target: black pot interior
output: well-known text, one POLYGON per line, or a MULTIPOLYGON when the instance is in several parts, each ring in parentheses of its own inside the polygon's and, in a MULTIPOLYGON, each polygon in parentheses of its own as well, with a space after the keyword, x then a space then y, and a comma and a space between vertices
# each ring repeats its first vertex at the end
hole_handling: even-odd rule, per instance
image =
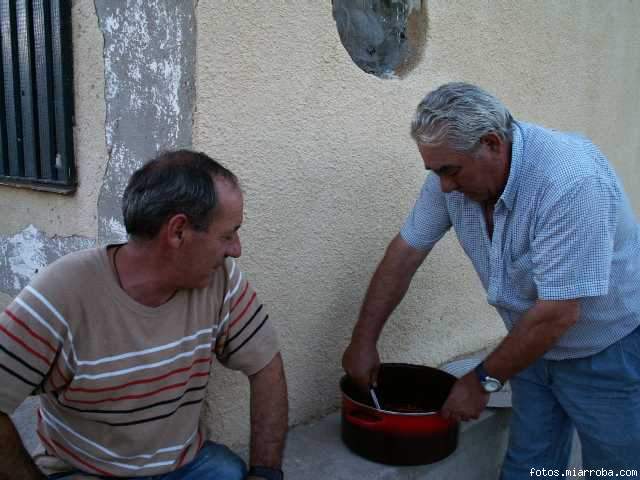
MULTIPOLYGON (((380 369, 376 391, 382 410, 404 413, 421 413, 434 412, 440 410, 457 378, 445 372, 434 368, 424 366, 396 363, 383 363, 380 369)), ((374 407, 371 397, 368 392, 364 392, 357 388, 348 376, 344 376, 341 381, 342 392, 353 401, 369 406, 374 407)))

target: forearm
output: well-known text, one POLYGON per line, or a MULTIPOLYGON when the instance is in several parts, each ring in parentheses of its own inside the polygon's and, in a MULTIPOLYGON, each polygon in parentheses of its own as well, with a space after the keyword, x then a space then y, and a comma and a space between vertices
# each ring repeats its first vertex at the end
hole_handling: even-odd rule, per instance
POLYGON ((485 360, 485 368, 489 374, 503 381, 507 380, 530 365, 556 344, 562 335, 577 321, 579 314, 579 300, 569 301, 539 301, 528 311, 524 315, 500 344, 485 360))
POLYGON ((14 479, 33 480, 41 480, 46 478, 39 470, 24 447, 21 439, 12 421, 7 415, 0 413, 0 480, 10 480, 14 479))
POLYGON ((412 279, 417 269, 423 262, 429 252, 416 250, 408 246, 399 234, 390 244, 383 259, 375 271, 367 291, 360 313, 359 318, 354 328, 352 341, 364 341, 375 344, 378 339, 386 321, 391 314, 404 297, 408 289, 412 279))
POLYGON ((288 403, 286 383, 281 355, 277 354, 271 362, 259 372, 250 377, 251 391, 251 441, 250 464, 276 468, 281 468, 283 453, 288 425, 288 403))

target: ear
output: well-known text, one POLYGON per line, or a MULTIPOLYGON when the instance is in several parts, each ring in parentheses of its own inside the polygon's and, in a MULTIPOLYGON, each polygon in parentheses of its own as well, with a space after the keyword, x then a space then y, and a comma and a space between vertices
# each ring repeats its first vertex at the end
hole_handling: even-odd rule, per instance
POLYGON ((495 153, 500 153, 500 152, 505 144, 505 141, 499 136, 496 133, 492 132, 485 135, 480 139, 480 143, 486 145, 489 149, 491 151, 495 153))
POLYGON ((182 244, 189 229, 189 222, 185 214, 177 214, 170 217, 166 225, 166 239, 169 245, 175 248, 179 248, 182 244))

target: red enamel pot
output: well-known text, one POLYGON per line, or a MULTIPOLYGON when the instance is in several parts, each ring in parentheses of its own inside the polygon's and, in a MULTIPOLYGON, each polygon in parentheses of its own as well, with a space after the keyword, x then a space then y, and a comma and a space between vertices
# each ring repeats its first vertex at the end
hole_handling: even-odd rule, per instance
POLYGON ((381 409, 375 407, 368 392, 363 392, 345 375, 341 380, 340 385, 342 393, 342 439, 346 446, 358 455, 376 462, 392 465, 417 465, 433 463, 450 455, 457 447, 459 426, 457 421, 443 418, 439 412, 456 380, 452 374, 430 367, 397 363, 383 363, 380 369, 376 391, 381 409))

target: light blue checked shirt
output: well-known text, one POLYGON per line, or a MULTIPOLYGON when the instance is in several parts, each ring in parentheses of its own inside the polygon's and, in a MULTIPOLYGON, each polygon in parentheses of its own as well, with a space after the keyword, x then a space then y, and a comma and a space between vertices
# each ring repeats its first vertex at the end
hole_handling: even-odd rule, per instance
POLYGON ((487 292, 487 301, 497 309, 509 330, 537 299, 550 300, 580 299, 580 318, 543 357, 553 360, 584 357, 597 353, 627 335, 640 324, 640 230, 623 188, 604 155, 584 137, 555 131, 517 121, 513 128, 512 158, 508 182, 494 209, 494 228, 492 240, 488 235, 481 206, 459 192, 442 193, 438 175, 429 174, 414 207, 401 230, 402 237, 413 247, 427 251, 453 226, 462 247, 471 260, 487 292))

